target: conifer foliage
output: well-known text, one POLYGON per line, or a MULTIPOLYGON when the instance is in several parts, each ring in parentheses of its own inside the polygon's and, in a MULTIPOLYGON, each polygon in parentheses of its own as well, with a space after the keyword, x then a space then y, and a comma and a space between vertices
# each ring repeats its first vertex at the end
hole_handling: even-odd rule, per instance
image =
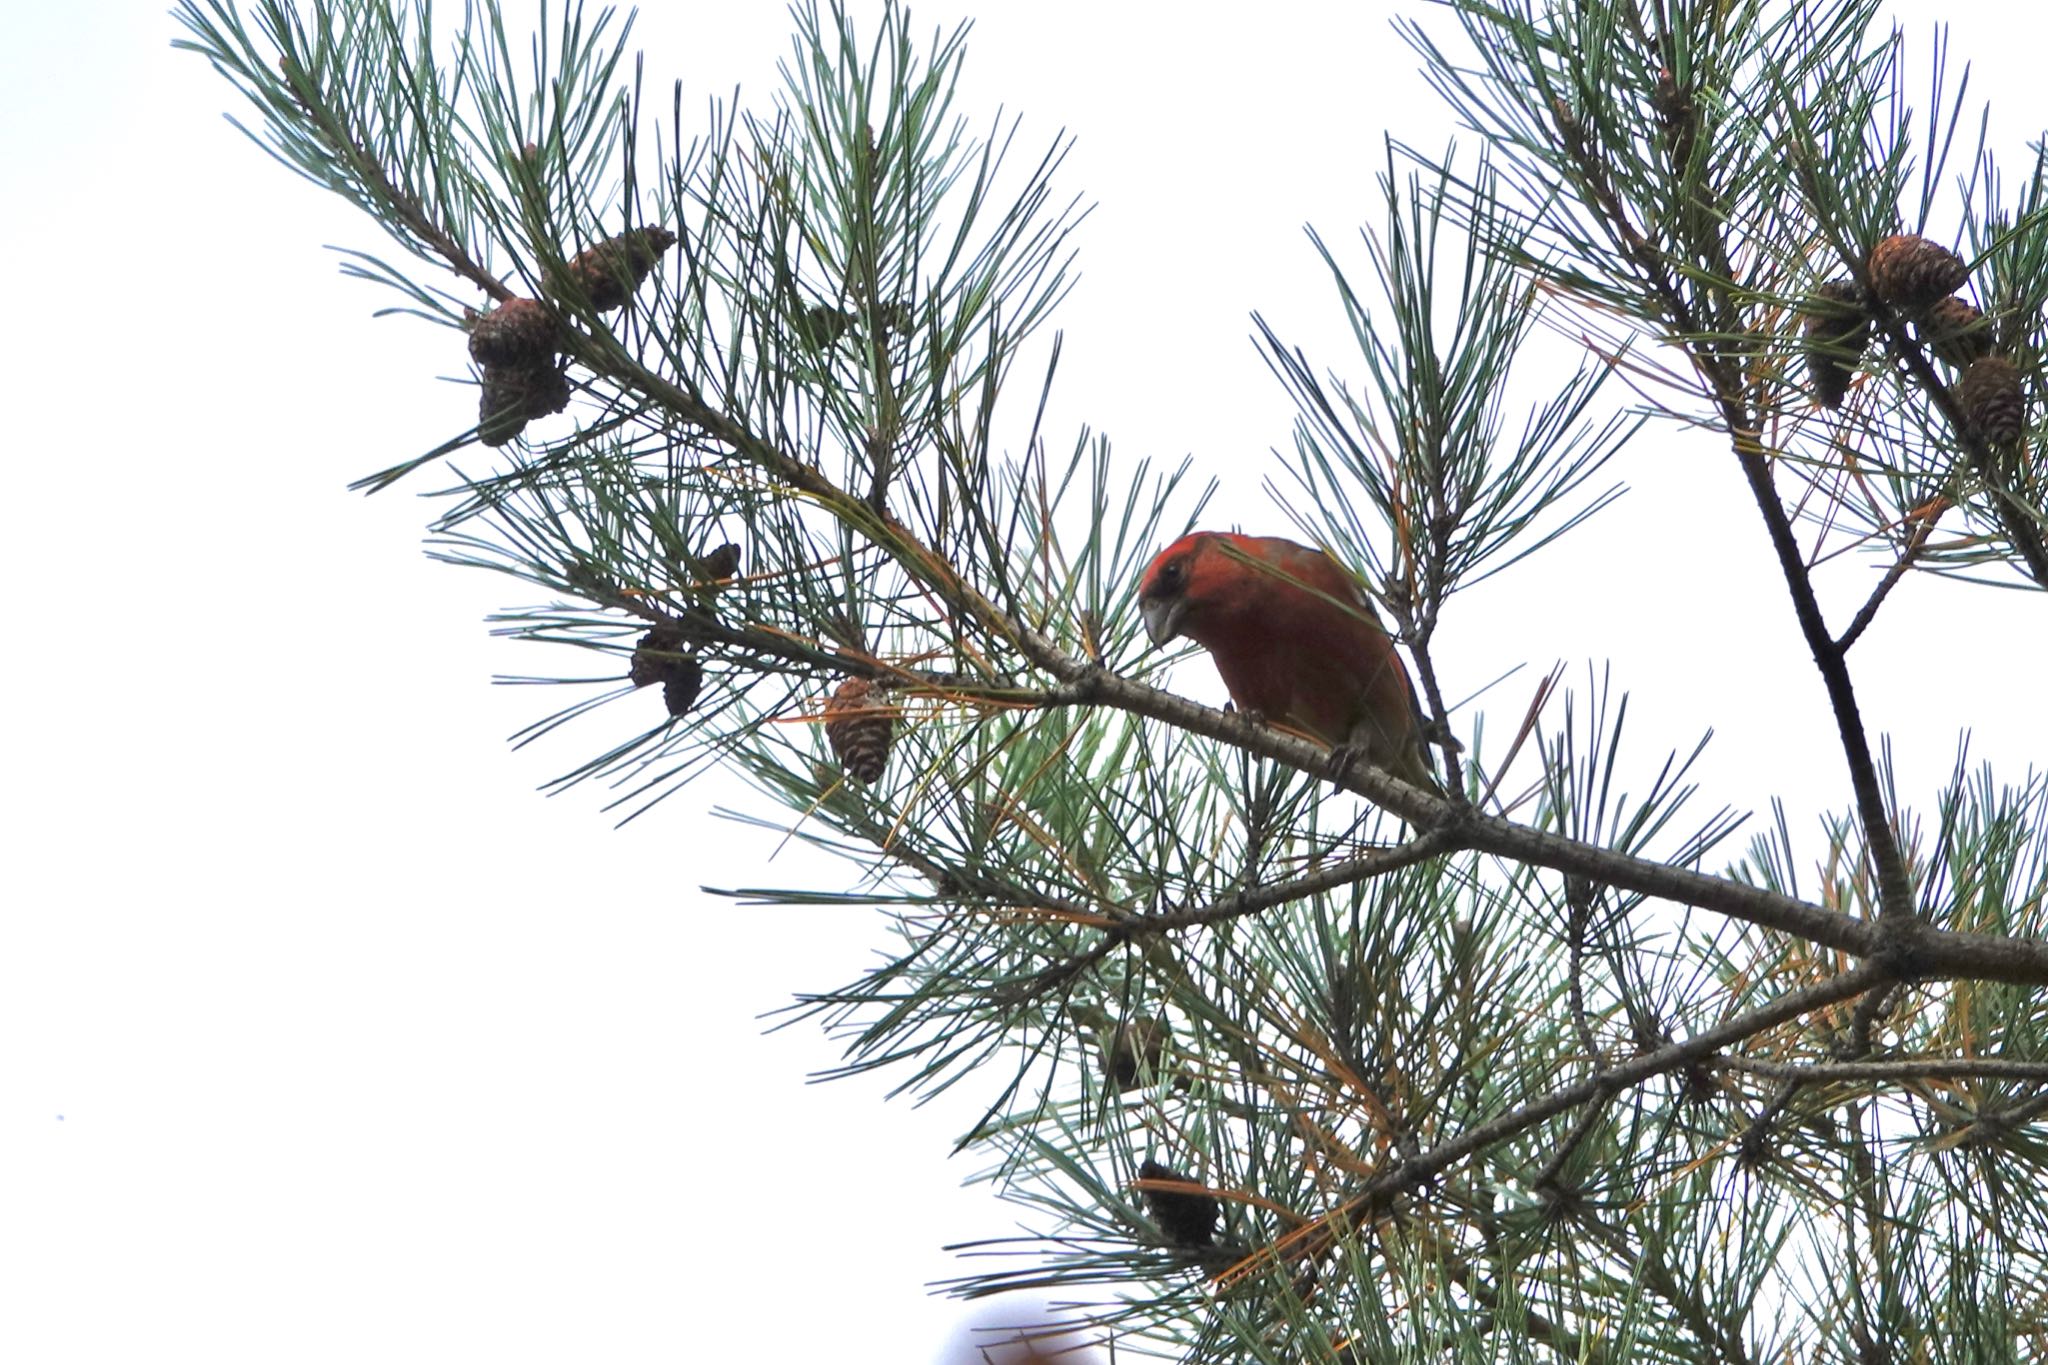
MULTIPOLYGON (((466 339, 479 419, 362 478, 365 489, 438 477, 434 552, 517 585, 498 628, 555 654, 559 678, 590 690, 545 727, 600 706, 633 708, 645 730, 578 763, 563 783, 612 783, 621 815, 641 815, 715 763, 743 770, 802 837, 854 864, 836 894, 872 897, 889 957, 802 1001, 848 1043, 847 1068, 892 1067, 913 1091, 997 1076, 992 1109, 964 1138, 1035 1223, 1028 1257, 968 1263, 961 1293, 1035 1287, 1094 1304, 1098 1330, 1193 1361, 1923 1362, 2048 1360, 2048 779, 1962 763, 1940 791, 1902 791, 1857 690, 1856 645, 1907 576, 1958 595, 1995 581, 2037 631, 2048 560, 2041 365, 2048 350, 2048 144, 2015 174, 1980 145, 1945 54, 1913 51, 1872 0, 1446 0, 1398 26, 1483 155, 1434 161, 1392 138, 1362 265, 1317 240, 1357 354, 1313 359, 1260 320, 1266 360, 1300 411, 1283 474, 1295 527, 1366 583, 1406 656, 1444 795, 1332 754, 1294 729, 1176 696, 1136 611, 1139 571, 1200 514, 1203 494, 1084 435, 1063 456, 1039 424, 1060 349, 1042 328, 1071 285, 1079 202, 1058 186, 1065 140, 1033 152, 1008 122, 983 137, 953 104, 966 30, 923 43, 891 4, 871 29, 804 2, 780 91, 677 137, 636 83, 625 20, 571 3, 530 51, 488 0, 453 15, 396 0, 182 0, 183 39, 241 92, 270 151, 358 206, 399 248, 349 267, 466 339), (1505 701, 1439 669, 1451 598, 1492 574, 1520 575, 1533 603, 1565 600, 1539 552, 1616 500, 1610 470, 1647 440, 1714 444, 1702 474, 1737 486, 1764 534, 1727 540, 1766 564, 1841 760, 1839 807, 1818 828, 1695 810, 1682 751, 1633 787, 1626 703, 1597 671, 1505 701)), ((1650 563, 1675 611, 1713 576, 1650 563)), ((1924 691, 1964 702, 1932 649, 1924 691)))

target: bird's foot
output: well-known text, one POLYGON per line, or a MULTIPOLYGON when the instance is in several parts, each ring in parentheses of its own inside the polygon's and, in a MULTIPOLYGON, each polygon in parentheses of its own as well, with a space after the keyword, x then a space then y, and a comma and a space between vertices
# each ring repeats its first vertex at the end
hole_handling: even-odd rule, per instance
POLYGON ((1349 742, 1332 747, 1323 771, 1325 777, 1340 789, 1344 787, 1347 779, 1359 763, 1368 759, 1364 745, 1349 742))

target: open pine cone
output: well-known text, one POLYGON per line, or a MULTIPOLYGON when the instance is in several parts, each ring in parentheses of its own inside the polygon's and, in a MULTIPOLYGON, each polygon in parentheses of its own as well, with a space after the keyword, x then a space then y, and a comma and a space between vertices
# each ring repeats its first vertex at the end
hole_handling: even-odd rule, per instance
POLYGON ((637 228, 601 242, 577 255, 567 264, 567 275, 596 311, 608 311, 623 306, 649 274, 661 254, 678 241, 674 233, 658 225, 637 228))
POLYGON ((1968 277, 1967 267, 1955 253, 1918 234, 1897 234, 1879 241, 1869 254, 1868 267, 1873 289, 1884 303, 1909 314, 1921 314, 1961 287, 1968 277))

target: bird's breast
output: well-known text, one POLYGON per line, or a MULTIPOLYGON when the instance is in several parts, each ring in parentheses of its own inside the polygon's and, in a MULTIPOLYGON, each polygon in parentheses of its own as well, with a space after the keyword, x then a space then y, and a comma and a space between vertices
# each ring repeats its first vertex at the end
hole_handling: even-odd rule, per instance
POLYGON ((1246 630, 1219 644, 1200 640, 1209 650, 1227 690, 1240 710, 1257 713, 1269 722, 1300 730, 1325 744, 1339 744, 1351 729, 1359 683, 1348 675, 1340 658, 1317 641, 1266 631, 1246 630))

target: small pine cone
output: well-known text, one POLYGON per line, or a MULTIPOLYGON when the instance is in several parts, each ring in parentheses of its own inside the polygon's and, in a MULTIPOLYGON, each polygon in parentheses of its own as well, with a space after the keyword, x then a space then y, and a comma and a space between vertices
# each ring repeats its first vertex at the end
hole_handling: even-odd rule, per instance
POLYGON ((1990 331, 1981 311, 1959 296, 1950 296, 1935 303, 1921 319, 1917 329, 1922 341, 1931 347, 1939 358, 1959 370, 1990 353, 1991 342, 1990 331))
POLYGON ((472 326, 469 343, 470 354, 479 366, 531 370, 553 364, 560 334, 556 319, 539 300, 514 297, 477 319, 472 326))
POLYGON ((700 692, 703 676, 702 666, 694 656, 683 656, 672 667, 663 684, 663 698, 669 717, 679 718, 691 709, 700 692))
POLYGON ((1870 336, 1871 324, 1865 292, 1852 280, 1845 277, 1824 282, 1816 287, 1806 306, 1803 327, 1810 344, 1841 347, 1851 359, 1860 358, 1870 336))
POLYGON ((1806 337, 1808 367, 1816 400, 1827 409, 1838 409, 1845 396, 1853 370, 1868 343, 1871 325, 1863 292, 1851 279, 1834 279, 1817 287, 1807 305, 1802 326, 1806 337))
POLYGON ((732 578, 740 571, 742 551, 736 543, 725 543, 692 565, 696 576, 700 581, 713 582, 732 578))
POLYGON ((659 256, 678 240, 674 234, 661 226, 638 228, 599 243, 570 260, 567 269, 572 281, 597 311, 608 311, 623 306, 651 271, 659 256))
POLYGON ((666 683, 676 669, 688 656, 684 654, 685 638, 683 632, 675 626, 657 626, 643 634, 637 643, 632 656, 629 677, 635 687, 643 687, 659 682, 666 683))
POLYGON ((1955 253, 1917 234, 1897 234, 1879 241, 1869 255, 1868 268, 1874 291, 1884 303, 1910 314, 1920 314, 1960 288, 1968 278, 1967 266, 1955 253))
POLYGON ((893 739, 895 713, 875 696, 877 689, 869 679, 854 677, 842 682, 824 706, 825 730, 829 746, 847 774, 863 783, 876 782, 883 773, 893 739))
POLYGON ((2026 406, 2022 377, 2018 368, 2005 358, 1993 355, 1975 360, 1964 369, 1955 387, 1955 394, 1969 428, 1981 439, 1995 446, 2011 445, 2025 432, 2026 406))
MULTIPOLYGON (((1213 1245, 1216 1226, 1222 1213, 1219 1202, 1210 1195, 1179 1191, 1146 1189, 1141 1192, 1150 1215, 1168 1241, 1178 1246, 1189 1247, 1213 1245)), ((1140 1167, 1139 1178, 1149 1181, 1171 1181, 1194 1185, 1201 1183, 1148 1157, 1140 1167)))

